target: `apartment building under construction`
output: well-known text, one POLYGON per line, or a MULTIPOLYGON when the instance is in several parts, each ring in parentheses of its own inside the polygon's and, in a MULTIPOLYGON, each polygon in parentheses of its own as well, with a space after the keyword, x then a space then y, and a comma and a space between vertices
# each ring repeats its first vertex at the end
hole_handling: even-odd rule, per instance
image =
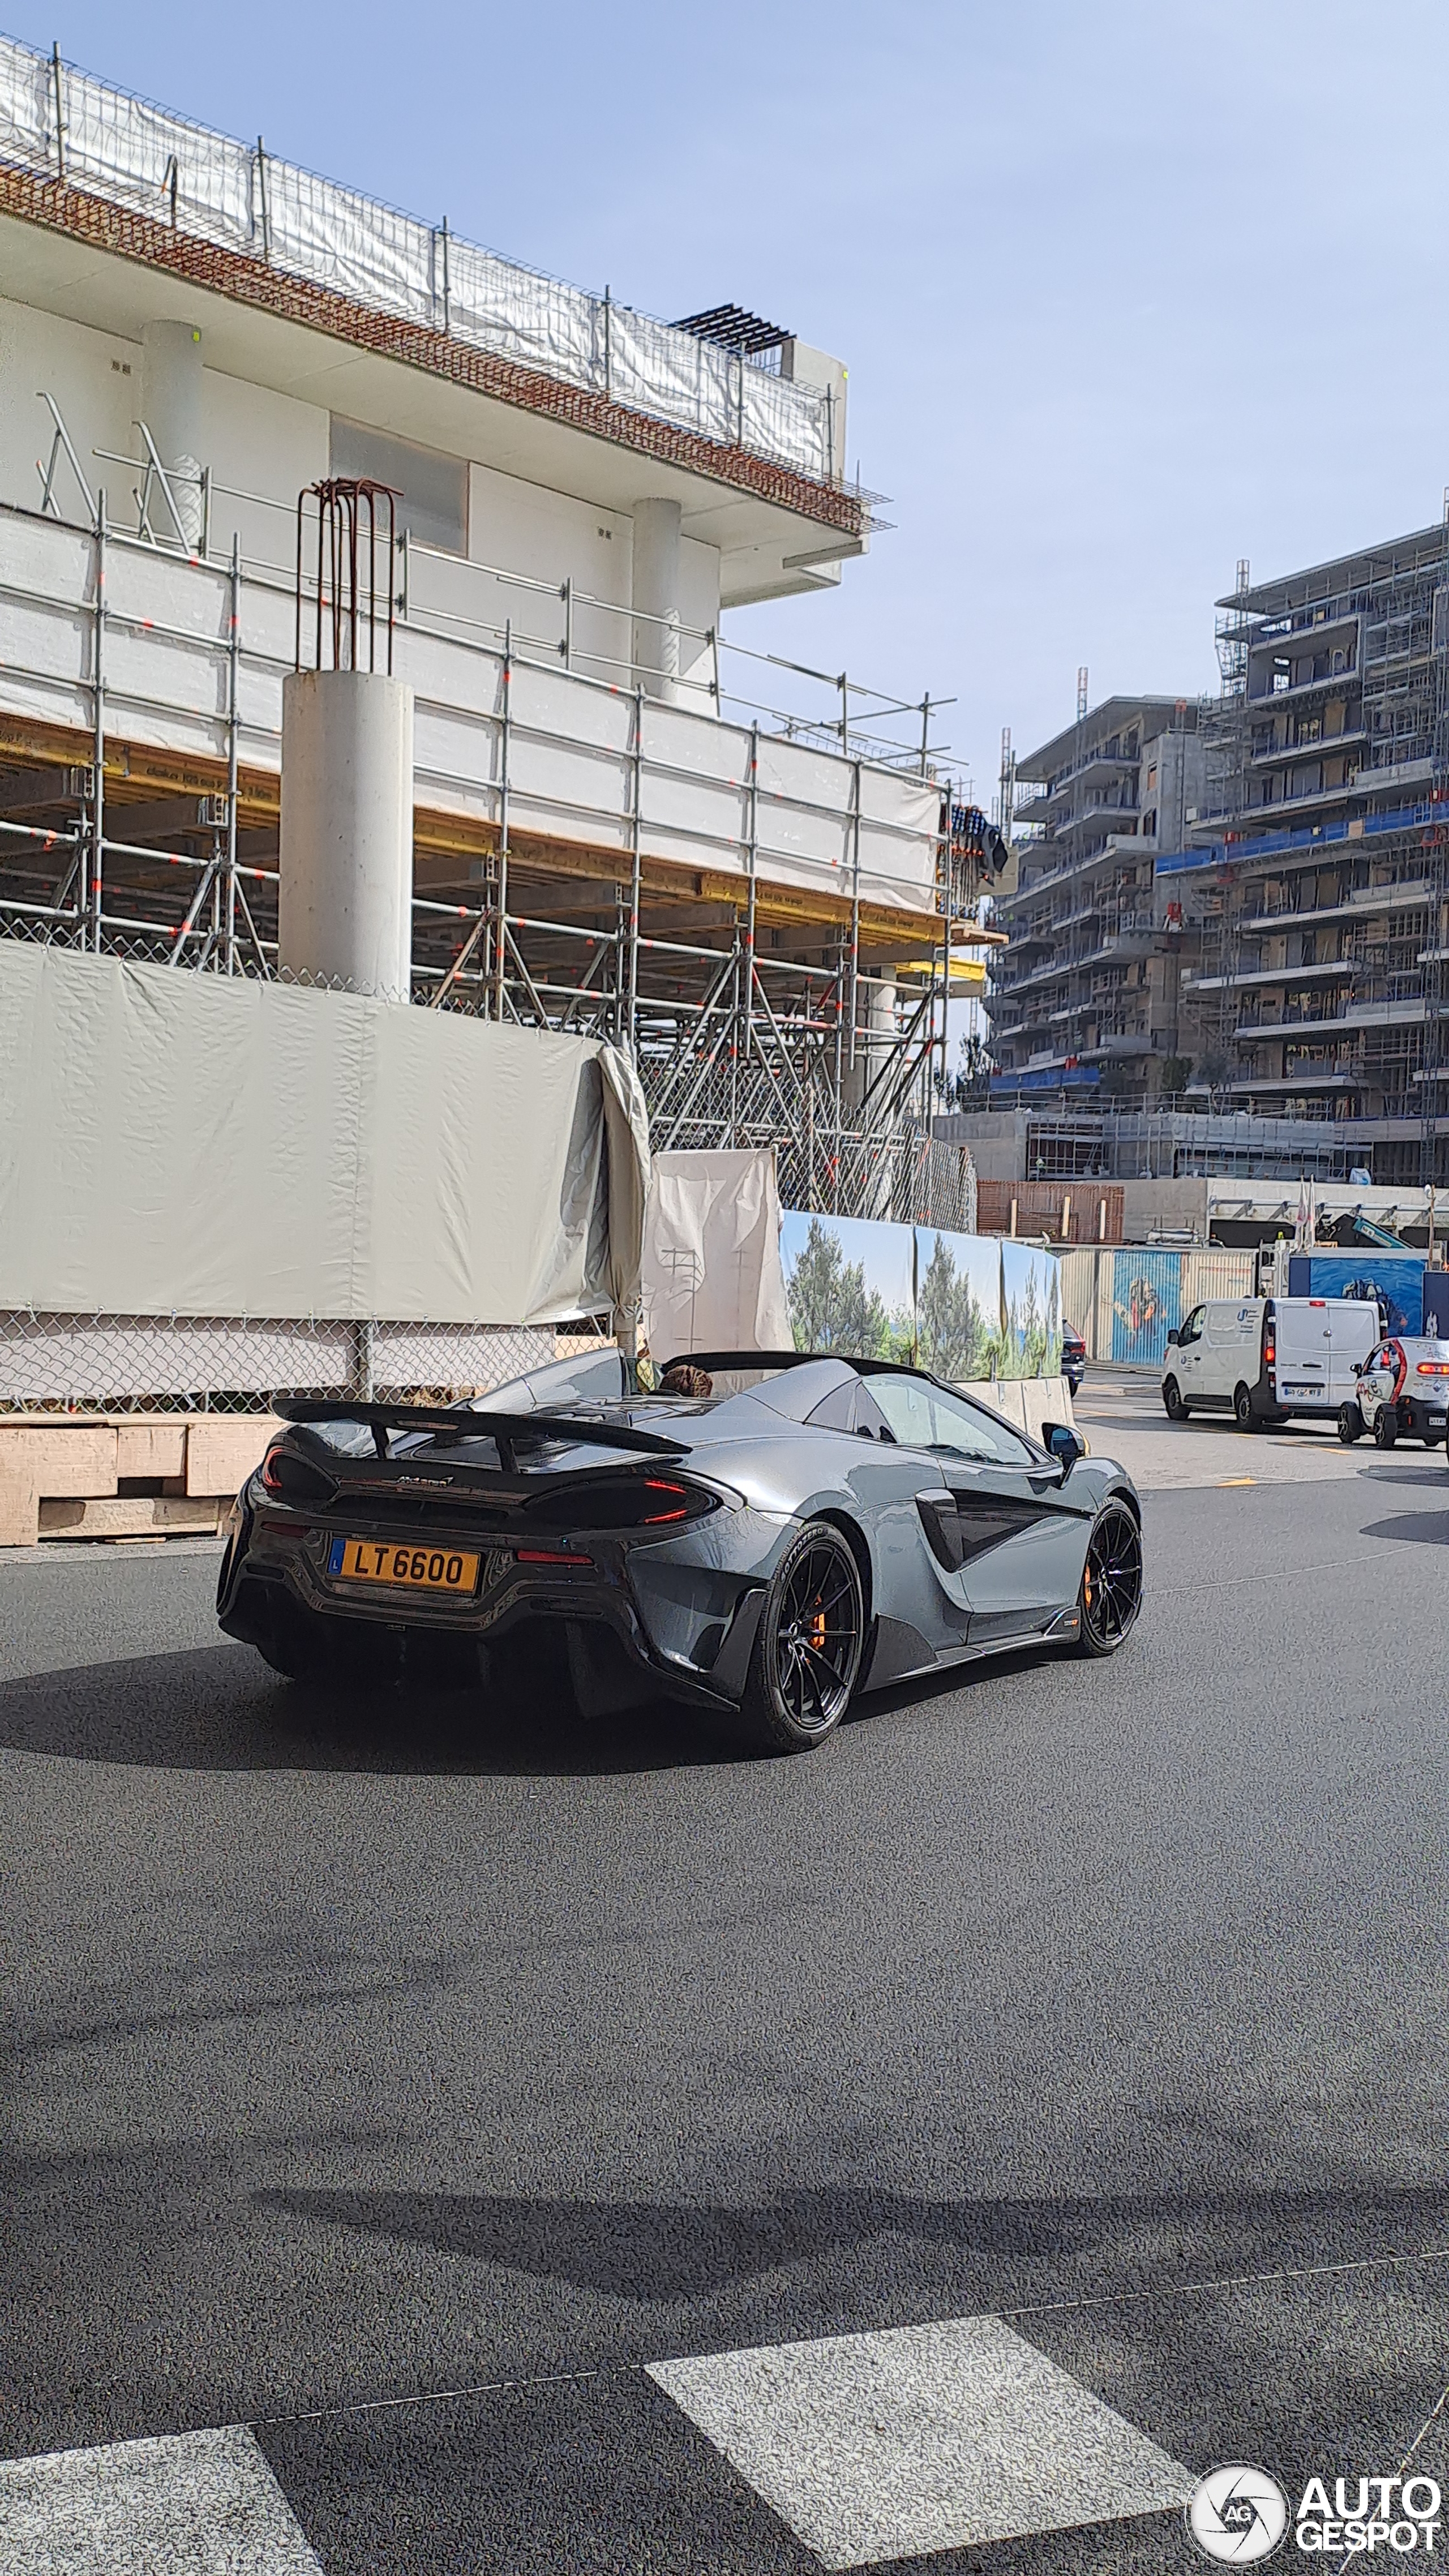
POLYGON ((1179 1053, 1179 984, 1186 939, 1180 903, 1157 892, 1154 865, 1159 848, 1177 849, 1203 798, 1197 703, 1174 698, 1114 696, 1088 708, 1083 672, 1076 721, 1016 765, 1015 779, 1033 792, 1015 807, 1019 873, 1016 891, 998 903, 995 916, 1010 943, 996 962, 988 1010, 997 1069, 991 1081, 992 1107, 1140 1108, 1157 1104, 1179 1053))
POLYGON ((1449 1134, 1444 1133, 1446 904, 1449 755, 1446 658, 1449 653, 1449 525, 1437 525, 1258 585, 1243 565, 1236 590, 1218 604, 1222 694, 1201 710, 1206 776, 1202 805, 1175 851, 1164 844, 1156 861, 1159 898, 1173 891, 1198 953, 1184 972, 1183 1037, 1196 1059, 1190 1106, 1329 1124, 1380 1183, 1449 1179, 1449 1134))

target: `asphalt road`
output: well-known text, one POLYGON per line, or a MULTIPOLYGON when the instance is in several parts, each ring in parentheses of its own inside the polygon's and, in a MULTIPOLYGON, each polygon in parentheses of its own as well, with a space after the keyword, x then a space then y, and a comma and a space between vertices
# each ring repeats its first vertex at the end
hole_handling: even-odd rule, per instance
MULTIPOLYGON (((1150 1599, 1134 1641, 1106 1666, 1042 1657, 878 1702, 812 1758, 749 1760, 688 1717, 579 1723, 549 1700, 330 1703, 279 1683, 211 1627, 212 1548, 49 1550, 0 1558, 0 1901, 12 2027, 0 2459, 247 2424, 326 2576, 805 2575, 820 2423, 762 2492, 646 2365, 995 2317, 1055 2370, 1042 2480, 1073 2467, 1072 2390, 1088 2392, 1189 2473, 1237 2459, 1304 2481, 1394 2473, 1449 2383, 1444 1655, 1449 1486, 1443 1457, 1160 1425, 1147 1389, 1097 1381, 1080 1410, 1094 1449, 1120 1448, 1146 1485, 1150 1599)), ((899 2568, 1079 2576, 1199 2565, 1171 2506, 1042 2535, 895 2555, 899 2568)), ((896 2404, 935 2463, 915 2339, 893 2340, 891 2369, 844 2448, 889 2439, 896 2404)), ((125 2556, 54 2555, 19 2513, 7 2568, 127 2569, 125 2556)), ((1448 2407, 1422 2435, 1412 2466, 1449 2484, 1448 2407)), ((795 2399, 766 2371, 780 2443, 795 2399)))

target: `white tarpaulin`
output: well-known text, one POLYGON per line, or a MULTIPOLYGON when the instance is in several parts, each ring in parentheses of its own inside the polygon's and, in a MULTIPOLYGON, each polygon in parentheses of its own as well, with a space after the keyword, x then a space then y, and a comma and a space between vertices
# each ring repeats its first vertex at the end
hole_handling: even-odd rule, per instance
POLYGON ((0 942, 0 1308, 90 1314, 310 1317, 523 1325, 609 1310, 635 1293, 648 1177, 647 1122, 632 1065, 595 1041, 517 1029, 378 1000, 177 971, 0 942))
POLYGON ((641 1273, 643 1334, 657 1363, 691 1349, 788 1349, 793 1347, 780 1252, 780 1212, 773 1147, 755 1150, 667 1152, 654 1156, 641 1273))

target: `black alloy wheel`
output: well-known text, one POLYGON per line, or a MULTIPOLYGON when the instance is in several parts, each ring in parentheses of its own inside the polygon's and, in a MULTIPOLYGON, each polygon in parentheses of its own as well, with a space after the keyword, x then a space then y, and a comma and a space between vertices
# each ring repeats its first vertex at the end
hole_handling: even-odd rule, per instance
POLYGON ((860 1575, 853 1552, 843 1535, 828 1522, 807 1522, 777 1568, 766 1597, 741 1710, 756 1739, 770 1750, 800 1751, 818 1743, 838 1725, 847 1708, 859 1673, 864 1639, 864 1602, 860 1575))
POLYGON ((1165 1409, 1170 1421, 1180 1422, 1188 1418, 1190 1409, 1184 1399, 1178 1382, 1174 1375, 1165 1379, 1162 1391, 1165 1409))
POLYGON ((1253 1432, 1257 1426, 1252 1404, 1251 1390, 1244 1384, 1240 1384, 1234 1392, 1234 1415, 1236 1426, 1241 1432, 1253 1432))
POLYGON ((1375 1443, 1380 1449, 1390 1449, 1395 1445, 1398 1434, 1397 1418, 1392 1404, 1387 1402, 1380 1405, 1374 1421, 1373 1432, 1375 1443))
POLYGON ((1365 1428, 1357 1403, 1344 1403, 1339 1409, 1337 1426, 1339 1439, 1345 1445, 1352 1445, 1362 1436, 1365 1428))
POLYGON ((1125 1503, 1109 1502, 1097 1517, 1090 1533, 1079 1593, 1079 1653, 1097 1658, 1115 1652, 1134 1627, 1141 1607, 1143 1580, 1143 1556, 1140 1526, 1125 1503))

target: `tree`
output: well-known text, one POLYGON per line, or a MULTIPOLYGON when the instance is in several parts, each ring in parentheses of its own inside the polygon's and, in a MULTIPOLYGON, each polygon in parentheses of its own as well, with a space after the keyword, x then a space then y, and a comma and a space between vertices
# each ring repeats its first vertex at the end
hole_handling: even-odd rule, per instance
POLYGON ((879 1295, 866 1289, 864 1264, 847 1264, 839 1238, 813 1216, 786 1290, 797 1350, 836 1351, 859 1357, 883 1356, 890 1337, 890 1319, 879 1295))
POLYGON ((919 1291, 917 1319, 919 1354, 923 1366, 948 1379, 969 1379, 989 1374, 993 1334, 973 1294, 969 1276, 959 1276, 946 1239, 939 1233, 919 1291))
POLYGON ((1059 1375, 1061 1358, 1060 1290, 1056 1263, 1049 1258, 1041 1274, 1034 1263, 1027 1269, 1019 1305, 1014 1299, 1010 1302, 1001 1365, 1002 1376, 1030 1378, 1059 1375), (1045 1288, 1045 1305, 1040 1293, 1045 1288))
POLYGON ((960 1043, 960 1069, 948 1076, 940 1089, 947 1108, 959 1111, 983 1109, 989 1106, 991 1076, 996 1069, 987 1039, 977 1030, 964 1035, 960 1043))

